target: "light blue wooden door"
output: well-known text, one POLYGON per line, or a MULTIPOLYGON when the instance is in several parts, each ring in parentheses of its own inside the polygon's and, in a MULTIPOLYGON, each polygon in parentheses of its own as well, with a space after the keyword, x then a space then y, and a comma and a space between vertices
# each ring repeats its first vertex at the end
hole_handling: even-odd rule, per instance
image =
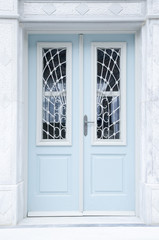
POLYGON ((134 136, 134 35, 129 34, 125 35, 93 34, 83 36, 83 63, 78 61, 82 47, 79 43, 79 35, 29 35, 29 139, 28 184, 28 209, 29 215, 52 215, 93 214, 122 213, 135 211, 135 185, 134 136), (80 90, 82 67, 83 69, 83 113, 79 111, 82 109, 80 100, 82 95, 80 90), (94 123, 84 122, 84 116, 86 120, 94 123), (81 121, 81 113, 83 117, 81 121))
POLYGON ((78 211, 79 207, 79 147, 79 143, 78 130, 79 120, 77 108, 79 104, 79 74, 78 63, 79 59, 78 44, 78 35, 29 35, 29 124, 29 152, 28 175, 28 209, 29 215, 44 214, 48 215, 48 212, 58 213, 67 211, 71 212, 78 211))
POLYGON ((134 155, 134 35, 116 35, 84 35, 84 112, 87 116, 89 121, 94 121, 94 123, 88 123, 88 134, 84 138, 84 211, 100 212, 118 212, 135 211, 135 206, 134 155))

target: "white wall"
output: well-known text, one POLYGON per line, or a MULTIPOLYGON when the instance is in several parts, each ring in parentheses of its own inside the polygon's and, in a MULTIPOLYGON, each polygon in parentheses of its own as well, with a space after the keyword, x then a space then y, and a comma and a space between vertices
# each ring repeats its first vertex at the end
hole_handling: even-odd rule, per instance
POLYGON ((17 144, 18 134, 18 121, 17 121, 19 101, 18 96, 18 26, 19 24, 16 18, 18 13, 18 6, 16 0, 0 1, 0 88, 1 92, 0 97, 0 224, 15 224, 17 220, 17 216, 20 214, 18 210, 22 197, 21 191, 22 187, 22 178, 18 178, 17 176, 19 164, 17 160, 18 160, 18 148, 17 144))
MULTIPOLYGON (((151 19, 146 21, 146 25, 143 30, 143 66, 142 70, 143 74, 142 81, 142 100, 141 104, 142 108, 142 118, 141 120, 143 124, 142 129, 142 152, 141 156, 142 160, 142 166, 144 170, 143 175, 142 181, 143 185, 143 201, 145 205, 142 210, 145 221, 149 223, 159 223, 159 21, 151 19)), ((159 11, 159 4, 158 6, 158 13, 159 11)))

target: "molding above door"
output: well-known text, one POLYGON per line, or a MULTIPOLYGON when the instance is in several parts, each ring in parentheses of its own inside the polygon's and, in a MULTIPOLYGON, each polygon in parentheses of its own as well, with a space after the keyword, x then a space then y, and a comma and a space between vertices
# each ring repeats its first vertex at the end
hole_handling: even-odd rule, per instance
POLYGON ((93 21, 81 22, 73 20, 70 22, 65 21, 59 22, 60 21, 54 22, 49 22, 45 21, 41 20, 43 21, 27 21, 21 21, 21 25, 23 29, 27 31, 27 33, 36 34, 42 33, 47 34, 53 34, 51 33, 57 34, 72 33, 70 34, 76 33, 74 34, 99 33, 103 34, 106 33, 134 33, 140 29, 143 25, 144 24, 144 20, 136 21, 130 21, 124 22, 117 20, 119 21, 93 21))
POLYGON ((23 22, 67 22, 82 22, 90 21, 99 22, 118 22, 118 21, 122 22, 126 22, 143 21, 145 17, 146 13, 146 0, 138 1, 130 1, 128 2, 120 0, 121 1, 81 1, 46 1, 38 1, 34 0, 34 1, 23 0, 19 1, 20 17, 20 21, 23 22))

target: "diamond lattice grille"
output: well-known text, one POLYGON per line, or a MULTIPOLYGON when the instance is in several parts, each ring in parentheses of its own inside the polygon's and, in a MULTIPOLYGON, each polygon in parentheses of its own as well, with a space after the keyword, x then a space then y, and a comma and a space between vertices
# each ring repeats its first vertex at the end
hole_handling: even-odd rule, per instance
POLYGON ((112 48, 106 49, 108 48, 97 48, 97 139, 120 139, 120 58, 121 50, 112 48))
POLYGON ((43 130, 42 128, 43 134, 43 139, 66 139, 66 48, 59 48, 57 49, 43 49, 43 105, 43 130))

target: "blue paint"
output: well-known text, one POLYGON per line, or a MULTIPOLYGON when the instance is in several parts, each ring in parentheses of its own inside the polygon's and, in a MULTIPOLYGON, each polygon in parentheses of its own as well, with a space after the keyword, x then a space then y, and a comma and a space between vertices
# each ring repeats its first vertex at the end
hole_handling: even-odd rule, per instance
MULTIPOLYGON (((77 109, 79 96, 77 89, 79 89, 79 82, 78 57, 79 53, 78 46, 78 35, 29 35, 29 107, 29 153, 28 176, 28 211, 78 211, 79 203, 79 192, 78 188, 79 184, 79 174, 78 176, 79 168, 79 147, 78 149, 79 142, 78 131, 77 134, 72 136, 72 146, 54 147, 48 146, 36 146, 36 96, 37 58, 37 42, 72 42, 73 55, 72 64, 72 96, 74 100, 72 104, 72 111, 75 113, 77 109), (59 163, 62 165, 60 169, 59 163)), ((73 114, 72 121, 72 133, 77 131, 79 123, 79 113, 73 114)))
MULTIPOLYGON (((79 69, 79 44, 78 35, 44 35, 39 34, 35 35, 29 35, 29 130, 29 144, 28 177, 28 211, 79 211, 79 116, 79 69), (73 55, 72 64, 72 110, 73 114, 72 119, 72 146, 53 147, 49 146, 36 146, 36 90, 37 52, 36 48, 37 42, 72 42, 73 55)), ((135 208, 135 180, 134 141, 134 56, 134 34, 109 35, 104 34, 102 35, 84 35, 84 114, 87 114, 89 121, 91 118, 91 94, 90 90, 91 82, 91 42, 127 42, 127 146, 91 146, 90 126, 88 129, 88 135, 84 139, 84 211, 133 211, 135 208)))
POLYGON ((127 116, 126 114, 127 122, 127 146, 91 146, 91 129, 92 125, 89 125, 89 134, 84 139, 84 211, 135 211, 135 178, 134 174, 135 170, 134 151, 134 85, 134 35, 128 34, 130 35, 125 34, 115 35, 117 34, 108 35, 102 34, 104 35, 85 35, 84 38, 84 100, 84 114, 87 114, 89 120, 91 120, 91 95, 90 88, 92 79, 91 77, 91 42, 127 42, 127 72, 126 76, 127 82, 127 93, 126 97, 127 101, 127 116), (105 171, 106 177, 104 174, 105 171), (101 185, 101 188, 98 186, 101 185))

